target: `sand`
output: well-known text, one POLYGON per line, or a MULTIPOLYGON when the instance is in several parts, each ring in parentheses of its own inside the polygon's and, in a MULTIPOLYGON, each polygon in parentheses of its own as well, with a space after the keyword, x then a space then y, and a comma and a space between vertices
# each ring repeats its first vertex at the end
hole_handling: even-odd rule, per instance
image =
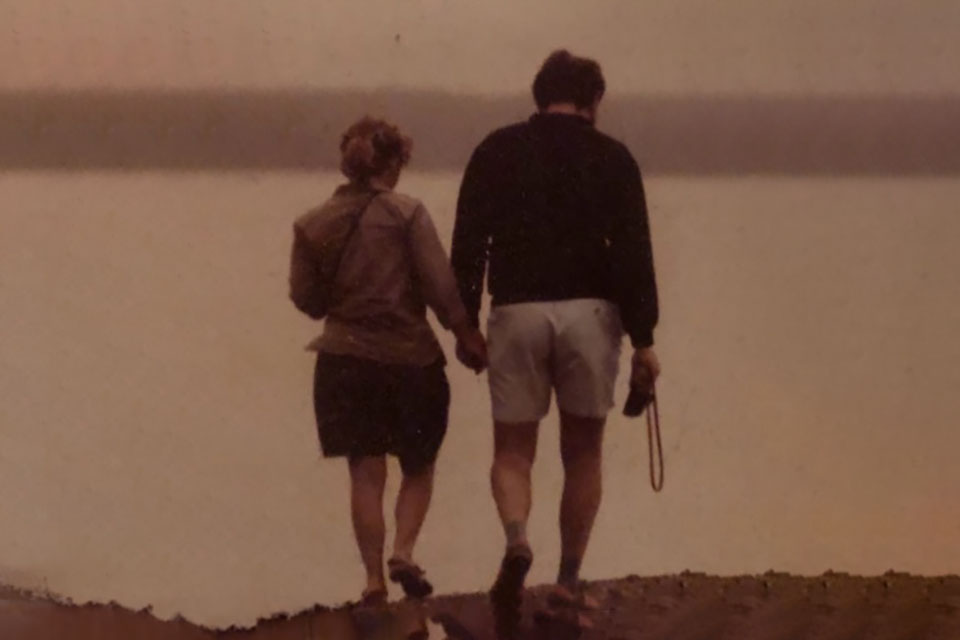
MULTIPOLYGON (((622 579, 589 583, 588 590, 602 605, 592 616, 594 628, 581 634, 582 639, 637 640, 776 640, 860 640, 953 640, 960 637, 960 580, 958 576, 923 577, 893 572, 868 578, 830 571, 812 578, 773 572, 755 576, 719 577, 687 572, 674 575, 650 577, 630 576, 622 579)), ((414 602, 391 603, 392 618, 345 607, 330 609, 318 606, 296 614, 260 621, 256 628, 214 631, 180 620, 160 621, 147 611, 134 612, 115 605, 79 607, 9 589, 0 589, 0 636, 20 640, 43 640, 68 637, 76 640, 126 638, 180 640, 204 639, 241 640, 392 638, 410 637, 395 630, 385 631, 387 623, 422 629, 420 638, 449 638, 453 640, 494 640, 487 599, 481 594, 442 596, 423 603, 424 625, 417 627, 414 602)), ((533 612, 544 603, 545 587, 529 591, 519 638, 543 638, 545 632, 532 623, 533 612)))

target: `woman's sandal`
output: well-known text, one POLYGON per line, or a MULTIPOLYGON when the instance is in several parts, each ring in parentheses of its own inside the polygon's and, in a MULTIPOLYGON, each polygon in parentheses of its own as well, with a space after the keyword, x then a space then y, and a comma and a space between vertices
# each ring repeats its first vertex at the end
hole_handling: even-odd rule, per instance
POLYGON ((389 578, 392 582, 399 583, 407 597, 424 598, 432 594, 433 586, 425 577, 425 572, 417 564, 398 558, 391 558, 387 563, 389 571, 389 578))

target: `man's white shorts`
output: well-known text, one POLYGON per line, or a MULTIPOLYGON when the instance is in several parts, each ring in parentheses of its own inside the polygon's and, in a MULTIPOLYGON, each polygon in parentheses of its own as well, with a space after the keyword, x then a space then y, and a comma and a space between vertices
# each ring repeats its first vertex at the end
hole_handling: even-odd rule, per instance
POLYGON ((491 311, 487 326, 489 361, 489 377, 493 418, 502 422, 528 422, 541 420, 549 411, 552 390, 556 390, 558 407, 563 412, 581 417, 605 418, 613 405, 614 387, 618 371, 623 331, 618 306, 611 302, 599 299, 573 299, 547 302, 529 302, 496 306, 491 311))

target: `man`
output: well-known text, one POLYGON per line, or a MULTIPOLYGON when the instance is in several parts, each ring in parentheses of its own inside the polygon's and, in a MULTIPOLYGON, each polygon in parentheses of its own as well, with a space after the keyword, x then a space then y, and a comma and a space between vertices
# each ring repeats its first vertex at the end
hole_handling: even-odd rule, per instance
POLYGON ((645 198, 639 168, 625 145, 593 128, 606 84, 598 64, 560 49, 547 57, 532 86, 538 110, 529 120, 494 131, 475 150, 466 169, 459 196, 452 248, 452 263, 470 319, 477 327, 487 261, 492 307, 488 323, 489 375, 496 448, 491 473, 492 488, 508 545, 491 596, 495 604, 518 610, 524 580, 533 558, 525 530, 531 506, 530 474, 536 448, 539 421, 547 414, 553 390, 560 410, 561 452, 565 475, 560 518, 562 552, 554 596, 583 604, 578 592, 579 570, 601 498, 601 454, 604 423, 613 401, 623 330, 634 345, 633 380, 651 386, 660 370, 652 345, 658 307, 645 198))

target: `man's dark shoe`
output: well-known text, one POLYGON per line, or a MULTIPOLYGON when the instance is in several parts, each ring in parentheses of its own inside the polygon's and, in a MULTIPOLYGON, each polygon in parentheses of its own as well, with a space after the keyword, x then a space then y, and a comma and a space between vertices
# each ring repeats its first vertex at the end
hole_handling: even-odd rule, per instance
POLYGON ((525 578, 532 564, 532 552, 529 546, 525 544, 518 544, 509 546, 502 560, 500 569, 496 580, 490 591, 490 598, 495 601, 507 601, 520 600, 525 578))
POLYGON ((513 638, 517 636, 521 618, 522 595, 525 578, 532 564, 532 552, 529 546, 525 544, 509 546, 504 556, 497 578, 489 593, 493 609, 497 637, 502 640, 513 638))

